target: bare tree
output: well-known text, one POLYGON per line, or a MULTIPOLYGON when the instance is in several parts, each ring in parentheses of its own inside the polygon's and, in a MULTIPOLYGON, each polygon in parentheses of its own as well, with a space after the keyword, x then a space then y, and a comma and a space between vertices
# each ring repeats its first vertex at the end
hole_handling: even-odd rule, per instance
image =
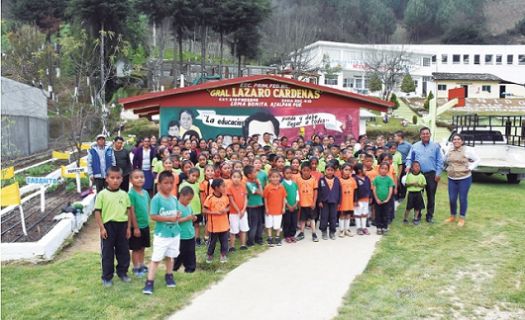
POLYGON ((411 66, 414 65, 412 54, 406 51, 406 50, 402 45, 397 49, 385 49, 380 46, 377 46, 363 54, 363 60, 367 71, 378 76, 383 85, 382 99, 387 99, 395 88, 399 83, 404 74, 410 72, 411 66))
POLYGON ((313 57, 306 46, 317 40, 319 30, 312 28, 312 21, 316 15, 314 6, 300 6, 298 5, 286 6, 282 4, 273 10, 280 13, 271 15, 267 21, 263 24, 263 41, 265 48, 273 55, 269 58, 282 66, 290 67, 293 77, 297 79, 303 73, 314 69, 313 62, 316 57, 313 57))
POLYGON ((73 146, 80 150, 83 142, 99 128, 97 121, 101 124, 103 133, 108 135, 110 130, 109 115, 113 106, 107 106, 103 97, 104 88, 111 79, 113 72, 104 73, 104 78, 100 79, 101 69, 111 70, 115 68, 116 56, 124 45, 120 36, 107 31, 104 37, 116 38, 109 54, 108 64, 100 65, 98 50, 100 45, 99 40, 90 41, 86 32, 82 30, 78 36, 64 35, 61 39, 63 62, 68 64, 69 74, 62 77, 57 82, 56 99, 50 102, 55 106, 56 112, 54 116, 62 121, 63 127, 62 138, 67 141, 73 146))

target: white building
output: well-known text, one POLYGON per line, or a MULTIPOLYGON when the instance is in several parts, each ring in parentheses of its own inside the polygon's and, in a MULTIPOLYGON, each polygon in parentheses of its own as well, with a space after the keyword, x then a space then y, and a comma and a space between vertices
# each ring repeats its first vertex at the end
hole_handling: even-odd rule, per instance
MULTIPOLYGON (((370 72, 367 65, 379 59, 397 56, 404 52, 406 59, 405 72, 410 73, 416 85, 416 90, 411 96, 424 96, 430 91, 441 96, 446 96, 446 90, 451 89, 451 84, 444 90, 445 86, 440 86, 443 92, 439 94, 437 84, 433 78, 433 73, 470 74, 489 74, 502 79, 502 83, 495 82, 494 86, 504 86, 497 88, 492 88, 492 92, 496 92, 502 96, 524 98, 525 94, 525 86, 515 84, 525 84, 525 45, 381 45, 357 44, 323 41, 318 41, 305 47, 310 65, 314 68, 323 68, 323 57, 328 57, 332 67, 339 66, 341 71, 333 75, 322 74, 318 82, 325 85, 362 93, 368 93, 368 83, 370 72)), ((469 89, 470 83, 466 80, 453 85, 466 87, 469 97, 475 97, 477 91, 474 87, 469 89)), ((399 94, 399 86, 395 91, 399 94)))

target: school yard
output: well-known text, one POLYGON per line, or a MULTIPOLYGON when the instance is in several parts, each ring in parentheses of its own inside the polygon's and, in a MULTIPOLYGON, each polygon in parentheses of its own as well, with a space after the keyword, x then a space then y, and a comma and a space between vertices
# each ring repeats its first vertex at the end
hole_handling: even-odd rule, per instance
MULTIPOLYGON (((448 200, 444 178, 437 193, 437 212, 435 225, 406 226, 401 223, 402 205, 398 210, 398 215, 389 233, 380 240, 364 272, 354 280, 342 303, 337 319, 525 319, 525 251, 524 226, 525 184, 509 185, 498 177, 487 177, 473 184, 470 194, 470 206, 466 226, 460 229, 455 225, 441 224, 448 215, 448 200)), ((264 256, 267 250, 284 250, 287 246, 272 248, 260 247, 243 252, 234 252, 227 264, 214 263, 210 265, 204 263, 204 249, 198 249, 198 272, 188 275, 180 272, 176 274, 177 286, 174 290, 162 287, 162 272, 158 273, 156 290, 154 296, 144 296, 141 291, 144 281, 135 279, 129 284, 117 282, 112 288, 106 289, 101 287, 97 234, 87 228, 55 261, 44 264, 3 264, 2 269, 2 319, 162 319, 189 305, 193 299, 198 300, 201 296, 197 294, 219 281, 230 271, 257 255, 264 256)), ((301 295, 310 296, 322 293, 313 288, 307 292, 297 291, 284 305, 290 308, 300 308, 301 295)), ((256 275, 268 279, 267 285, 274 285, 276 290, 287 283, 273 283, 268 275, 280 271, 277 265, 271 270, 256 275)), ((325 272, 340 274, 347 270, 338 265, 325 266, 325 272)), ((201 318, 208 318, 216 311, 203 309, 201 318)), ((307 240, 309 246, 319 245, 319 251, 329 243, 314 244, 307 240)), ((242 299, 246 297, 237 296, 233 287, 231 299, 242 299)), ((338 253, 342 255, 353 250, 351 246, 338 253)), ((323 273, 308 275, 323 278, 323 273)), ((260 303, 264 303, 265 296, 260 296, 260 303)), ((297 276, 302 276, 298 265, 297 276)), ((252 295, 251 299, 257 299, 257 295, 252 295)), ((324 264, 321 258, 317 264, 324 264)))

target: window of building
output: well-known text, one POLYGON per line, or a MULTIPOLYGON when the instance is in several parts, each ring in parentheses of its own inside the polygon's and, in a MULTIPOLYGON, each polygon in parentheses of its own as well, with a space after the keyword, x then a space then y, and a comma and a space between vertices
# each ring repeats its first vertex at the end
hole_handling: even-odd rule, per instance
POLYGON ((352 88, 353 86, 353 79, 349 78, 344 78, 343 81, 343 87, 348 88, 352 88))
POLYGON ((430 58, 424 57, 423 57, 422 61, 422 65, 425 66, 429 66, 431 65, 431 61, 430 58))
POLYGON ((414 85, 417 89, 418 85, 418 80, 414 80, 414 85))
POLYGON ((437 59, 436 55, 433 55, 431 59, 432 59, 432 63, 435 64, 437 60, 437 59))
POLYGON ((480 63, 480 56, 481 55, 477 54, 475 55, 474 56, 474 64, 479 65, 480 63))
POLYGON ((358 89, 362 89, 363 87, 362 80, 362 76, 354 76, 354 88, 358 89))
POLYGON ((445 84, 438 84, 438 91, 446 91, 447 89, 447 85, 445 84))
POLYGON ((525 65, 525 55, 519 55, 518 58, 518 64, 521 65, 525 65))
POLYGON ((458 54, 455 54, 451 57, 453 58, 452 62, 453 60, 453 64, 459 64, 460 62, 460 57, 462 57, 458 54))
POLYGON ((493 64, 493 55, 488 55, 490 54, 486 55, 485 56, 485 64, 488 65, 493 64))
POLYGON ((507 55, 507 64, 512 65, 513 63, 513 55, 507 55))
POLYGON ((463 64, 469 64, 469 57, 471 57, 467 54, 464 54, 463 57, 463 64))
POLYGON ((368 77, 364 77, 364 88, 365 88, 369 89, 370 85, 370 78, 368 77))
POLYGON ((331 75, 326 75, 325 77, 324 84, 327 85, 336 85, 338 84, 338 80, 337 76, 331 75))
POLYGON ((442 54, 441 59, 442 64, 447 64, 448 59, 448 55, 444 54, 442 54))
POLYGON ((482 87, 482 91, 490 93, 491 91, 491 86, 489 85, 483 85, 482 87))
POLYGON ((501 65, 502 63, 502 55, 496 55, 496 64, 497 64, 501 65))

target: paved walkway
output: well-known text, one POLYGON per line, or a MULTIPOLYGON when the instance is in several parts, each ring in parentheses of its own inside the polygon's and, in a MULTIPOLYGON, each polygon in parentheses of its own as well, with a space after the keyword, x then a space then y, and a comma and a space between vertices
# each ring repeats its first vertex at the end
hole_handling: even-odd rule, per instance
POLYGON ((232 271, 222 280, 198 296, 194 297, 192 304, 171 316, 171 320, 226 319, 230 320, 241 319, 260 320, 295 319, 314 320, 331 319, 337 315, 337 311, 354 278, 364 270, 380 237, 375 235, 375 228, 370 228, 374 235, 348 237, 335 240, 322 240, 318 243, 312 243, 309 231, 306 239, 296 244, 285 244, 281 247, 270 248, 265 252, 251 259, 232 271))

